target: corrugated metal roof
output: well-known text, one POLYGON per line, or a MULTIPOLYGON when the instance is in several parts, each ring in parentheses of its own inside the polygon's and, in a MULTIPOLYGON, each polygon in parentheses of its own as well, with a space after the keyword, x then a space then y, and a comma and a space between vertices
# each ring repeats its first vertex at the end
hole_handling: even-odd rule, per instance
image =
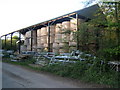
POLYGON ((94 19, 96 17, 95 14, 98 13, 99 9, 99 8, 98 4, 95 4, 95 5, 85 8, 81 10, 75 11, 80 15, 90 19, 94 19))

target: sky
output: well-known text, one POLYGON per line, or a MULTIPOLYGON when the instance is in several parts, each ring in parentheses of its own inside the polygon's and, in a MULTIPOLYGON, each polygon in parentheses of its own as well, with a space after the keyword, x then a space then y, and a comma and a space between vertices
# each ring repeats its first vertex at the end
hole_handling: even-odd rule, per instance
POLYGON ((0 36, 4 35, 13 31, 19 30, 26 27, 42 22, 59 16, 84 8, 84 6, 82 2, 86 0, 0 0, 0 36))

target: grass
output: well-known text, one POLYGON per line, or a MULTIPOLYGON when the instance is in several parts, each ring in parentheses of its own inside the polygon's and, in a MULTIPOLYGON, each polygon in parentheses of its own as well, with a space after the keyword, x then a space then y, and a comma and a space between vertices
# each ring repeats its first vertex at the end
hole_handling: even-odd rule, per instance
POLYGON ((13 64, 18 65, 29 68, 33 70, 37 70, 37 71, 41 69, 37 67, 33 67, 28 64, 33 64, 35 61, 35 59, 31 58, 26 59, 24 62, 16 62, 10 61, 10 58, 3 58, 2 62, 13 64))

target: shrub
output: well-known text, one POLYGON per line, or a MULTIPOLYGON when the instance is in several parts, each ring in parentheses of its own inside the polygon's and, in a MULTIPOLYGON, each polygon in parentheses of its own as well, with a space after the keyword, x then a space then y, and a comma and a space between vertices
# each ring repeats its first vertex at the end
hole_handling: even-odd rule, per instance
POLYGON ((108 48, 103 50, 104 56, 103 54, 104 58, 106 58, 107 60, 111 60, 118 61, 119 60, 120 52, 120 46, 113 48, 108 48))
POLYGON ((42 71, 45 71, 53 73, 59 75, 63 77, 68 77, 77 79, 89 82, 92 82, 106 85, 110 85, 112 87, 119 87, 120 85, 119 86, 120 81, 118 81, 118 77, 120 77, 117 75, 120 75, 120 73, 115 71, 110 70, 110 68, 108 66, 107 62, 102 63, 102 60, 105 61, 104 59, 96 58, 97 59, 93 61, 90 57, 90 61, 89 58, 85 61, 78 61, 77 63, 71 64, 55 64, 46 66, 41 68, 42 71))

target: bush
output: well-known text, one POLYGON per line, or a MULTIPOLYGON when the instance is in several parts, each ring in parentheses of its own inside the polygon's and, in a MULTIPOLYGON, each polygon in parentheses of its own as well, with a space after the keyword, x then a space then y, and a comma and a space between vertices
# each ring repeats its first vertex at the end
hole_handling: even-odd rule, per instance
POLYGON ((74 78, 80 78, 80 75, 81 77, 84 73, 86 69, 87 70, 89 67, 90 66, 86 65, 86 62, 82 61, 84 62, 80 62, 79 60, 79 62, 71 64, 66 64, 60 65, 62 64, 55 64, 41 68, 41 70, 51 72, 58 75, 63 76, 63 77, 66 76, 74 78))
POLYGON ((118 61, 119 60, 120 52, 120 46, 117 46, 119 47, 105 49, 103 50, 104 56, 103 54, 104 58, 106 58, 108 60, 118 61))
POLYGON ((91 61, 88 61, 89 59, 85 61, 80 61, 76 63, 72 64, 63 64, 65 65, 57 64, 49 65, 41 68, 42 71, 45 71, 53 73, 59 75, 63 77, 68 77, 81 80, 88 82, 92 82, 100 84, 110 85, 112 87, 119 87, 120 85, 119 86, 120 81, 118 81, 118 77, 120 77, 117 75, 120 75, 120 73, 115 71, 110 70, 110 68, 108 66, 107 62, 105 63, 101 63, 101 59, 97 58, 95 59, 97 60, 92 61, 92 64, 91 61))

